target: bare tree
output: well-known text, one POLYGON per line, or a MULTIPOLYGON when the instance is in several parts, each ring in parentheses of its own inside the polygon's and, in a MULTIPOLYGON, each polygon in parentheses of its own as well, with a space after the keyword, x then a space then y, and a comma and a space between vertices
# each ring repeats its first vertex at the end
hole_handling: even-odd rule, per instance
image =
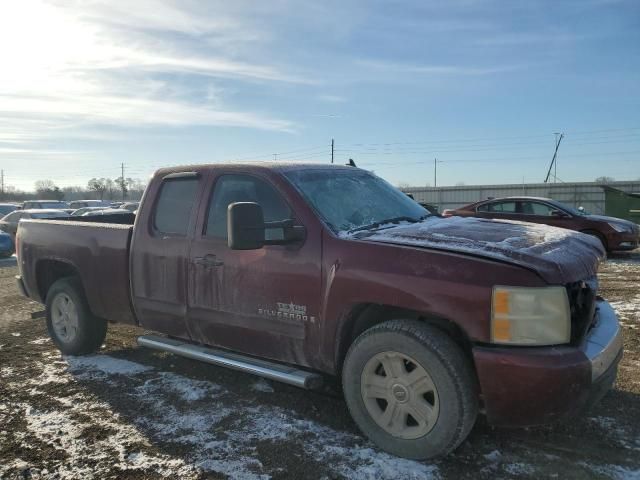
POLYGON ((603 184, 606 184, 614 182, 616 180, 612 177, 606 176, 600 176, 595 179, 595 182, 603 184))
POLYGON ((100 200, 103 200, 105 191, 107 190, 106 180, 103 178, 98 179, 93 178, 88 182, 87 186, 89 190, 95 191, 98 196, 99 196, 100 200))
POLYGON ((47 179, 45 180, 39 180, 35 182, 36 197, 40 199, 47 199, 62 200, 64 197, 64 192, 60 190, 60 188, 54 184, 52 180, 47 179))
POLYGON ((51 190, 55 188, 55 185, 53 181, 49 179, 45 179, 47 180, 39 180, 34 183, 35 188, 36 192, 51 190))

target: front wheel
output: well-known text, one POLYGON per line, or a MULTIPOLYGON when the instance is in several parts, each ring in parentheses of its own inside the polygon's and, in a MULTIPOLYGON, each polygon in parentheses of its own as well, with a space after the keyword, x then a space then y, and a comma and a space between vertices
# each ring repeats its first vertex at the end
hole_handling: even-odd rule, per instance
POLYGON ((468 435, 477 417, 478 403, 474 377, 470 364, 457 344, 441 330, 417 321, 392 320, 372 327, 357 338, 349 350, 343 368, 343 388, 347 404, 354 419, 362 431, 382 449, 398 456, 419 460, 445 455, 455 449, 468 435))
POLYGON ((70 355, 81 355, 95 352, 102 344, 106 336, 107 324, 105 320, 94 316, 89 309, 80 281, 72 277, 59 279, 49 289, 46 299, 46 315, 48 332, 53 341, 62 353, 70 355))

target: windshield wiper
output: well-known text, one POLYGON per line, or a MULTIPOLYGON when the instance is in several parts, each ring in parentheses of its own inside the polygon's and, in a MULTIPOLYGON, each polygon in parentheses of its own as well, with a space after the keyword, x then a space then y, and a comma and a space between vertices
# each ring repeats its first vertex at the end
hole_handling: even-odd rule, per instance
POLYGON ((393 223, 397 223, 403 221, 414 223, 420 222, 422 220, 426 218, 431 215, 424 215, 418 218, 407 216, 400 216, 382 220, 366 225, 352 229, 348 230, 348 233, 351 233, 364 230, 370 230, 378 228, 386 224, 393 223))

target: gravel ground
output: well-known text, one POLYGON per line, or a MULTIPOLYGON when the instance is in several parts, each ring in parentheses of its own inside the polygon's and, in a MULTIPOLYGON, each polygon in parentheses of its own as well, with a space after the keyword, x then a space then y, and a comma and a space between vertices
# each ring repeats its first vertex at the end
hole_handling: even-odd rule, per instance
POLYGON ((42 307, 19 296, 13 281, 15 261, 0 261, 0 478, 120 479, 167 478, 329 479, 534 478, 640 478, 640 288, 640 250, 627 254, 613 255, 601 270, 601 294, 612 302, 624 326, 625 352, 616 386, 590 414, 560 425, 533 429, 493 429, 480 419, 467 441, 449 458, 431 463, 407 461, 378 451, 358 433, 341 398, 335 394, 313 393, 135 346, 139 329, 112 325, 100 354, 87 357, 61 357, 48 338, 43 319, 32 320, 29 315, 42 307))

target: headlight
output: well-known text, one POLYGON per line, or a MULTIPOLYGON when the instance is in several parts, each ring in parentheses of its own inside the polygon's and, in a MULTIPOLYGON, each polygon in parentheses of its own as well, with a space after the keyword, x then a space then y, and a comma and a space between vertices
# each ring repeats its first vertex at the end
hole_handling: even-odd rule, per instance
POLYGON ((571 334, 571 323, 569 302, 566 289, 560 286, 548 287, 519 287, 495 286, 493 290, 492 303, 491 330, 491 339, 493 343, 504 344, 529 345, 553 345, 569 343, 571 334))
POLYGON ((608 222, 609 226, 615 230, 620 233, 630 232, 631 228, 627 225, 618 223, 608 222))

